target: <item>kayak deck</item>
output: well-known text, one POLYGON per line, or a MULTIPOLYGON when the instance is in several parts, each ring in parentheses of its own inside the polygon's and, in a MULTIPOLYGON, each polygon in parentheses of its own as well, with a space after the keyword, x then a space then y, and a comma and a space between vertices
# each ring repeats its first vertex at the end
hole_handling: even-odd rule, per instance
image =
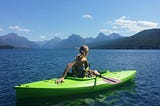
POLYGON ((30 83, 24 84, 19 85, 14 87, 16 90, 16 94, 17 98, 28 98, 39 97, 56 96, 62 96, 75 94, 79 94, 83 93, 99 91, 105 89, 114 87, 129 81, 133 81, 135 77, 136 73, 136 70, 132 70, 122 71, 112 72, 105 70, 105 72, 101 74, 103 76, 109 78, 114 78, 120 80, 121 80, 121 82, 117 84, 110 84, 103 80, 103 78, 98 77, 86 78, 82 78, 66 77, 64 81, 64 83, 56 84, 55 85, 55 80, 58 78, 54 78, 49 80, 44 80, 30 83))

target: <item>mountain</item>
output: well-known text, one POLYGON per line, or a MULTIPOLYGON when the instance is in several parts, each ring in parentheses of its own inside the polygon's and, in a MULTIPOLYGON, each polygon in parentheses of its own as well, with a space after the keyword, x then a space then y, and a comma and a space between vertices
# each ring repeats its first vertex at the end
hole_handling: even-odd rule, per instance
POLYGON ((30 41, 26 38, 21 36, 16 35, 18 34, 13 33, 9 33, 9 34, 2 36, 0 36, 0 44, 1 46, 5 45, 12 46, 15 48, 39 48, 39 45, 32 41, 30 41))
POLYGON ((33 41, 36 43, 40 46, 42 46, 49 42, 49 40, 45 40, 43 41, 33 41))
POLYGON ((98 35, 92 42, 88 43, 88 46, 91 48, 96 48, 97 46, 105 44, 107 42, 109 42, 116 39, 123 38, 123 36, 121 36, 121 35, 117 33, 113 33, 107 36, 105 34, 101 33, 98 34, 98 35))
POLYGON ((138 33, 130 37, 126 37, 113 40, 104 43, 95 47, 92 48, 99 49, 160 49, 160 29, 148 29, 150 30, 145 30, 138 33))
POLYGON ((58 49, 73 49, 79 47, 84 44, 86 43, 86 39, 81 37, 80 35, 73 34, 66 39, 64 39, 60 42, 59 43, 57 46, 58 49))
POLYGON ((108 38, 105 34, 101 33, 97 34, 99 35, 94 39, 94 42, 96 42, 108 40, 108 38))
POLYGON ((113 33, 109 35, 108 34, 108 39, 111 40, 122 38, 123 36, 117 33, 113 33))
POLYGON ((49 49, 47 48, 52 49, 53 49, 57 47, 58 45, 58 44, 63 40, 58 37, 54 37, 56 38, 50 40, 46 42, 45 43, 45 44, 41 45, 42 48, 49 49))
POLYGON ((93 45, 96 46, 102 44, 102 42, 108 41, 122 37, 121 35, 114 33, 110 35, 106 36, 105 34, 101 33, 100 32, 96 38, 90 38, 92 37, 86 38, 84 38, 79 35, 75 34, 70 35, 67 39, 62 39, 58 37, 56 37, 50 40, 42 41, 34 41, 36 42, 30 41, 26 38, 18 35, 14 33, 9 33, 9 34, 2 36, 0 36, 0 42, 1 48, 13 46, 13 48, 34 48, 51 49, 72 49, 80 47, 80 46, 85 44, 89 46, 93 45))
POLYGON ((94 46, 104 41, 107 41, 120 38, 122 37, 121 35, 114 33, 110 35, 106 36, 105 34, 101 33, 100 32, 96 38, 84 38, 79 35, 75 34, 70 35, 67 39, 65 39, 55 38, 49 41, 45 44, 42 47, 46 49, 72 49, 80 47, 80 46, 85 44, 89 46, 93 46, 94 44, 94 46))
POLYGON ((70 35, 67 39, 61 39, 57 37, 47 41, 36 42, 30 41, 26 38, 18 35, 14 33, 10 33, 6 35, 2 36, 0 36, 0 48, 35 48, 54 49, 72 49, 80 47, 80 46, 85 44, 89 46, 89 48, 94 49, 160 49, 160 29, 148 29, 150 30, 145 30, 138 33, 132 36, 128 37, 123 37, 120 35, 116 33, 113 33, 107 36, 105 34, 101 33, 100 32, 96 38, 84 38, 79 35, 75 34, 70 35))
POLYGON ((107 36, 105 34, 101 33, 100 32, 96 38, 95 37, 95 42, 98 42, 110 40, 117 39, 123 37, 121 35, 117 33, 113 33, 107 36))

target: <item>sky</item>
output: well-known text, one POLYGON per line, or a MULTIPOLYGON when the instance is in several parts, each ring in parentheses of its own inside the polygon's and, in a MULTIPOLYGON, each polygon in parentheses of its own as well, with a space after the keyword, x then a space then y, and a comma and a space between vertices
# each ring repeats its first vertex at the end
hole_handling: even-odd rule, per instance
POLYGON ((160 0, 0 0, 0 35, 4 35, 12 32, 16 33, 21 36, 23 36, 33 41, 39 41, 52 39, 55 37, 59 37, 63 39, 69 38, 68 37, 73 34, 78 34, 85 38, 88 37, 95 37, 101 32, 107 35, 114 33, 118 33, 124 36, 131 36, 141 31, 146 29, 159 28, 160 26, 160 13, 159 15, 160 8, 159 3, 160 5, 160 0))

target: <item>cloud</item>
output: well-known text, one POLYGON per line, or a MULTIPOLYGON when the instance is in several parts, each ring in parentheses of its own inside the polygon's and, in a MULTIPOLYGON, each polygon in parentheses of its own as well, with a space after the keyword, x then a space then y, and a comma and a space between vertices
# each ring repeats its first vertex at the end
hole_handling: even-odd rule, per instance
POLYGON ((115 20, 114 23, 114 27, 123 28, 121 29, 125 28, 130 32, 137 32, 147 29, 158 28, 158 26, 159 24, 154 22, 146 21, 142 21, 130 20, 125 17, 127 16, 124 16, 120 17, 121 18, 115 20))
POLYGON ((117 30, 112 30, 114 31, 107 29, 100 29, 99 31, 103 33, 111 34, 112 33, 121 33, 117 30))
POLYGON ((4 31, 3 30, 3 28, 0 28, 0 32, 4 31))
POLYGON ((88 14, 82 15, 82 18, 87 19, 93 19, 93 16, 89 15, 90 14, 88 14))
POLYGON ((41 39, 45 39, 47 37, 45 36, 40 36, 41 39))
POLYGON ((51 35, 57 36, 57 37, 61 35, 61 33, 55 33, 51 35))
POLYGON ((16 25, 14 26, 9 26, 9 29, 13 29, 21 32, 30 32, 30 29, 21 28, 21 27, 16 25))
POLYGON ((105 33, 111 33, 114 32, 108 29, 101 29, 98 31, 105 33))

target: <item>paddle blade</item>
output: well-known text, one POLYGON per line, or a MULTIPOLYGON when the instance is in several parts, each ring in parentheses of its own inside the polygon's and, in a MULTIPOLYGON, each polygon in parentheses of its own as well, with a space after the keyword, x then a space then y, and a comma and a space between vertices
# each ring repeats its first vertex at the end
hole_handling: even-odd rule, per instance
POLYGON ((101 76, 103 80, 104 81, 110 84, 117 84, 121 82, 121 80, 113 78, 109 78, 101 76))

